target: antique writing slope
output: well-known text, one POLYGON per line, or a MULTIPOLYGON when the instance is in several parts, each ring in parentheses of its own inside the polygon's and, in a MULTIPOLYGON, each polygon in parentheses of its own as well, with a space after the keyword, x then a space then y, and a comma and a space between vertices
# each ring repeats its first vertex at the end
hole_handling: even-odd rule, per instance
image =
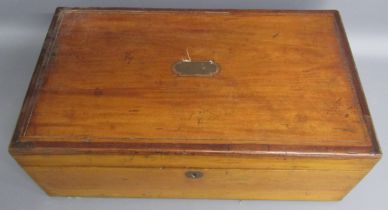
POLYGON ((249 199, 326 200, 340 199, 367 174, 381 156, 373 129, 372 123, 339 15, 336 11, 199 10, 164 10, 81 8, 59 8, 55 14, 27 94, 10 148, 11 154, 33 179, 50 195, 73 196, 112 196, 135 197, 249 199))

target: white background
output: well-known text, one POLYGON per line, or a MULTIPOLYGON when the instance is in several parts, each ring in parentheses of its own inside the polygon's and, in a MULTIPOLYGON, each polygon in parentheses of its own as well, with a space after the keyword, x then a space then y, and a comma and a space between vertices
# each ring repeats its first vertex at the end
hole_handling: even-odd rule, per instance
POLYGON ((167 199, 79 198, 49 197, 35 184, 8 154, 7 150, 26 91, 54 10, 58 6, 105 6, 179 8, 221 8, 302 9, 335 9, 340 11, 342 16, 373 119, 375 127, 383 152, 388 150, 388 3, 382 0, 266 0, 166 0, 88 1, 84 0, 74 1, 46 0, 1 0, 0 5, 0 210, 43 210, 50 209, 63 210, 92 209, 96 210, 103 209, 148 209, 169 210, 180 209, 184 210, 229 209, 255 209, 278 210, 296 209, 300 210, 331 209, 370 210, 388 210, 388 163, 384 157, 376 166, 351 193, 340 202, 263 201, 238 201, 167 199))

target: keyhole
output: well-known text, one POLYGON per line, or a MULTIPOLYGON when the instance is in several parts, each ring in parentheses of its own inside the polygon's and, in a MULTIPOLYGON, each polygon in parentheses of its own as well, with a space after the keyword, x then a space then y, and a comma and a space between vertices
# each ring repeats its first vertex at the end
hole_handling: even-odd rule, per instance
POLYGON ((186 177, 187 177, 191 179, 197 179, 202 177, 203 175, 203 173, 199 171, 188 171, 185 173, 186 177))

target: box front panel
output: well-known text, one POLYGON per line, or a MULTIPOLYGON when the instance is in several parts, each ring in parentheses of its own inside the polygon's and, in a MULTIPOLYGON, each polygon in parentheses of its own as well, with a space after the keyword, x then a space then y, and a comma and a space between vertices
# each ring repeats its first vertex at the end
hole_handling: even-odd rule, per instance
POLYGON ((13 156, 19 163, 48 194, 63 196, 104 196, 127 197, 184 198, 244 199, 300 200, 336 200, 340 199, 367 174, 379 158, 366 157, 362 158, 338 157, 327 158, 288 156, 221 156, 211 155, 207 156, 195 155, 138 155, 111 154, 99 155, 95 154, 81 155, 17 155, 13 156))
POLYGON ((64 196, 97 196, 132 197, 179 198, 199 198, 234 199, 311 200, 339 200, 365 175, 365 171, 306 170, 264 170, 230 169, 189 169, 177 168, 173 169, 157 168, 131 168, 109 167, 25 167, 26 171, 33 177, 48 194, 64 196), (187 176, 191 173, 200 173, 201 175, 187 176))

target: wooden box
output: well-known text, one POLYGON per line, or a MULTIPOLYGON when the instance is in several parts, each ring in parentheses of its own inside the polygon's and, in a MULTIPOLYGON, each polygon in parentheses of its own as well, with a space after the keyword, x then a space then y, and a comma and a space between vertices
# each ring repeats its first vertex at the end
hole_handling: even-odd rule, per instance
POLYGON ((9 152, 25 170, 49 195, 68 196, 106 196, 175 198, 315 200, 338 200, 348 193, 368 172, 380 158, 381 154, 341 20, 337 11, 203 10, 164 10, 83 8, 58 8, 55 14, 25 100, 9 152))

